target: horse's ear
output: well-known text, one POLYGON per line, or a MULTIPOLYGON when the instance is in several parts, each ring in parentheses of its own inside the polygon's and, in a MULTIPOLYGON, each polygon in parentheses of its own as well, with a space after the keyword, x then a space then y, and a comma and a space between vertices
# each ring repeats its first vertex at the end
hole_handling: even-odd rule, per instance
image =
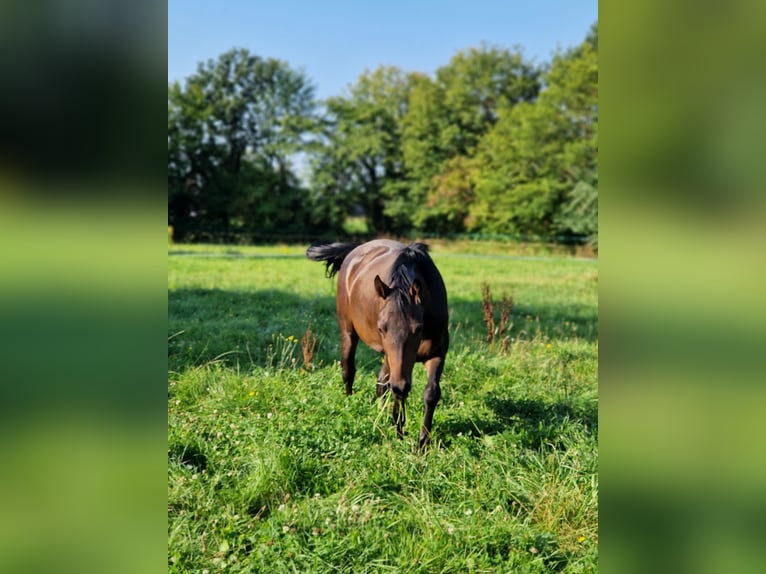
POLYGON ((376 275, 374 281, 375 289, 377 293, 381 298, 385 299, 389 296, 391 292, 391 288, 387 285, 380 279, 379 275, 376 275))
POLYGON ((412 283, 409 291, 412 299, 414 303, 419 305, 422 304, 422 299, 421 295, 422 291, 422 285, 419 279, 415 278, 412 283))

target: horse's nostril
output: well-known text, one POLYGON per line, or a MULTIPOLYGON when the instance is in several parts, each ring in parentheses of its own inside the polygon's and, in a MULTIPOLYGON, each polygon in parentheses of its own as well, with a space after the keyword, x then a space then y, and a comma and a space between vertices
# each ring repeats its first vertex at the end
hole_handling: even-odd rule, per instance
POLYGON ((409 385, 405 384, 401 386, 397 386, 391 385, 391 391, 396 399, 406 399, 409 391, 409 385))

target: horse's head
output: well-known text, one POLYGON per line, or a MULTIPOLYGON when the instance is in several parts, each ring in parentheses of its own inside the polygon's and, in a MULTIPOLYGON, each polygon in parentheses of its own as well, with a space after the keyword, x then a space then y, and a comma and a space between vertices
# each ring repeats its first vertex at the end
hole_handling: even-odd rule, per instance
POLYGON ((392 288, 376 276, 375 281, 375 289, 382 302, 378 316, 377 326, 389 373, 389 386, 395 397, 405 399, 412 385, 412 372, 417 356, 417 352, 421 342, 423 329, 422 285, 416 278, 407 289, 392 288))

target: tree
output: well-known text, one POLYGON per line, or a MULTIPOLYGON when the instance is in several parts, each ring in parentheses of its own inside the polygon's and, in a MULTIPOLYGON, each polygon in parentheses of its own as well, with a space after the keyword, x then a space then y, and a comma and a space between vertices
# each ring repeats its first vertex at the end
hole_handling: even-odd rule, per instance
POLYGON ((587 177, 579 181, 569 194, 569 201, 563 206, 561 220, 562 224, 574 233, 581 235, 586 238, 591 245, 598 247, 598 177, 597 172, 591 172, 587 177))
POLYGON ((448 114, 444 106, 443 89, 428 76, 414 73, 411 77, 411 87, 408 111, 402 122, 402 149, 408 184, 406 191, 395 198, 389 198, 388 210, 395 213, 412 227, 420 229, 428 229, 427 216, 422 212, 432 185, 432 181, 442 170, 451 157, 448 146, 443 145, 442 133, 448 128, 448 114))
POLYGON ((471 161, 463 156, 458 155, 454 157, 445 164, 440 173, 432 178, 425 203, 415 214, 415 226, 433 233, 446 234, 461 232, 465 230, 465 222, 474 199, 473 184, 471 180, 471 161))
POLYGON ((555 57, 548 75, 552 86, 544 101, 550 101, 549 105, 559 107, 569 123, 570 129, 563 150, 564 161, 568 164, 565 195, 556 223, 560 233, 573 233, 584 237, 592 244, 597 245, 598 241, 598 44, 597 23, 594 23, 583 43, 563 55, 555 57))
POLYGON ((442 233, 464 231, 467 209, 473 198, 472 184, 468 175, 470 161, 483 137, 496 124, 501 113, 523 102, 534 101, 540 89, 539 72, 517 52, 483 45, 456 54, 447 65, 437 69, 435 80, 423 77, 413 84, 409 109, 403 128, 403 144, 404 158, 410 180, 410 209, 414 226, 421 230, 442 233))
POLYGON ((524 60, 520 52, 513 53, 505 49, 484 45, 480 47, 458 52, 446 66, 437 69, 436 80, 440 90, 446 115, 443 122, 444 128, 441 135, 441 146, 449 152, 451 157, 457 155, 472 156, 481 137, 497 122, 499 111, 513 106, 518 103, 534 101, 540 89, 538 70, 524 60))
POLYGON ((297 179, 292 172, 290 158, 305 147, 316 121, 314 88, 302 72, 293 70, 283 61, 261 58, 243 49, 233 49, 199 66, 197 72, 188 78, 184 84, 174 83, 168 87, 168 138, 169 216, 171 225, 187 228, 191 226, 227 229, 232 226, 253 227, 266 231, 284 229, 287 225, 300 226, 306 218, 299 208, 297 179))
POLYGON ((581 44, 557 55, 542 69, 525 60, 520 52, 484 45, 459 52, 432 76, 385 66, 366 72, 342 95, 327 99, 320 118, 309 79, 280 60, 264 59, 238 48, 202 64, 185 82, 168 85, 168 164, 169 220, 180 233, 197 228, 256 230, 268 233, 284 232, 341 233, 348 214, 364 214, 370 232, 408 235, 414 232, 447 234, 468 231, 546 236, 574 235, 597 243, 598 195, 598 35, 595 23, 581 44), (303 189, 293 170, 296 153, 310 160, 310 189, 303 189))
POLYGON ((314 162, 314 190, 320 196, 335 197, 346 196, 345 206, 351 209, 356 205, 363 209, 369 228, 374 231, 391 231, 397 228, 395 218, 385 212, 385 198, 397 195, 404 177, 401 148, 400 123, 406 113, 409 87, 407 77, 396 67, 380 67, 373 71, 363 73, 346 95, 327 99, 326 106, 328 115, 323 145, 314 162))
MULTIPOLYGON (((501 110, 497 122, 482 140, 473 164, 472 177, 475 187, 475 198, 467 220, 469 229, 502 233, 534 234, 550 237, 559 234, 584 234, 582 225, 573 225, 573 217, 584 209, 597 209, 597 201, 583 202, 583 181, 596 190, 598 105, 597 100, 598 66, 595 37, 591 36, 578 47, 555 56, 544 77, 544 88, 536 101, 501 110), (573 201, 577 201, 577 208, 568 207, 573 201), (578 200, 573 196, 576 187, 578 200)), ((581 215, 593 219, 591 214, 581 215)))
POLYGON ((202 195, 202 189, 213 176, 216 164, 215 147, 207 134, 206 127, 211 108, 204 100, 201 90, 197 87, 189 87, 185 91, 177 81, 168 86, 168 165, 169 223, 173 225, 178 236, 184 236, 188 228, 192 226, 199 214, 206 213, 209 198, 202 195))
POLYGON ((384 67, 363 74, 345 97, 330 98, 326 103, 329 121, 324 148, 315 160, 314 187, 318 195, 354 197, 353 202, 364 210, 370 230, 406 235, 414 230, 446 232, 463 230, 467 204, 473 196, 468 175, 468 162, 481 138, 496 122, 499 110, 534 98, 539 90, 538 72, 518 54, 492 47, 483 46, 456 54, 448 65, 437 70, 435 80, 418 73, 404 74, 398 68, 384 67))

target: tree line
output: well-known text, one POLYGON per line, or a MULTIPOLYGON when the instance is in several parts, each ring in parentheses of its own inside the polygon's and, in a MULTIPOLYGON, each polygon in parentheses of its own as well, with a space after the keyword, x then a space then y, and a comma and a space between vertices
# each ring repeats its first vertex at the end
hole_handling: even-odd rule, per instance
POLYGON ((243 49, 234 49, 204 63, 182 83, 174 82, 168 85, 168 215, 177 239, 188 239, 203 231, 325 236, 342 235, 349 215, 363 216, 370 234, 506 234, 597 243, 598 185, 598 37, 595 23, 580 45, 558 53, 543 65, 534 65, 519 52, 485 44, 458 52, 432 76, 385 65, 363 73, 346 93, 318 102, 313 84, 306 74, 279 60, 262 58, 243 49))

